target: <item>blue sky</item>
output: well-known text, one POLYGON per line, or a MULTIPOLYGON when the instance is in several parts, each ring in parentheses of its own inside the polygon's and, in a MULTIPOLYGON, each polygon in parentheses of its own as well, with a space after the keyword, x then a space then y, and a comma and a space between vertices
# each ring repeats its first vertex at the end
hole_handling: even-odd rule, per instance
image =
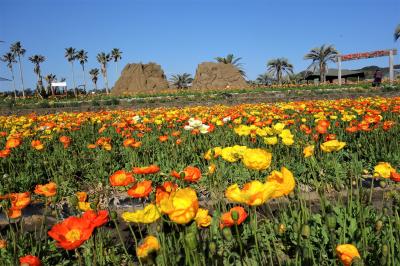
MULTIPOLYGON (((278 1, 244 0, 111 0, 0 0, 0 39, 6 42, 0 44, 0 54, 7 52, 11 43, 19 40, 27 51, 23 61, 24 77, 28 86, 33 88, 36 81, 32 65, 27 58, 34 54, 43 54, 47 60, 42 65, 42 74, 52 73, 64 78, 72 85, 70 65, 64 57, 64 48, 71 46, 88 51, 89 57, 87 69, 100 67, 94 57, 101 51, 109 52, 113 48, 120 48, 124 55, 119 65, 120 71, 126 63, 154 61, 161 64, 167 76, 174 74, 186 72, 194 74, 199 62, 212 61, 215 56, 224 56, 229 53, 242 57, 242 62, 249 79, 254 79, 266 70, 266 62, 270 59, 280 57, 288 58, 297 72, 305 69, 310 62, 303 60, 303 56, 312 48, 325 43, 334 45, 342 53, 363 52, 391 48, 400 48, 400 41, 393 43, 393 31, 400 22, 400 0, 394 0, 282 0, 278 1)), ((356 68, 368 65, 388 66, 388 58, 378 58, 345 63, 343 68, 356 68)), ((110 84, 114 83, 117 77, 114 64, 110 62, 108 69, 110 84)), ((82 70, 77 62, 75 68, 77 83, 82 84, 82 70)), ((0 76, 9 78, 10 74, 4 63, 0 62, 0 76)), ((11 84, 7 82, 0 82, 0 90, 11 90, 11 84)), ((400 57, 396 56, 395 63, 399 65, 400 57)), ((102 87, 103 81, 101 76, 98 84, 102 87)))

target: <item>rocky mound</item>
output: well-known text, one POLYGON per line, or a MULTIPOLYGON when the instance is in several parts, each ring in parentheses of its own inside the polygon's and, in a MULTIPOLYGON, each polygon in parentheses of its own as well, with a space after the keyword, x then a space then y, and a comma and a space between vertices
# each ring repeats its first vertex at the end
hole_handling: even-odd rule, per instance
POLYGON ((123 70, 121 75, 111 92, 112 95, 129 95, 137 93, 154 92, 162 90, 168 89, 168 83, 165 75, 160 65, 155 63, 151 63, 145 64, 139 63, 137 64, 127 64, 123 70))
POLYGON ((237 88, 244 88, 248 86, 245 80, 240 73, 236 67, 230 64, 219 63, 213 62, 205 62, 198 65, 195 76, 192 86, 193 89, 214 89, 237 88))

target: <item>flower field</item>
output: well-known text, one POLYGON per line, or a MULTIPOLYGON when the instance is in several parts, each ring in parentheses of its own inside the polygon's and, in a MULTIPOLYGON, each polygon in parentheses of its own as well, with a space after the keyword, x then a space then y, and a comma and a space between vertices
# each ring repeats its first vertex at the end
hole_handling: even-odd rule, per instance
POLYGON ((0 117, 0 201, 2 214, 0 218, 0 265, 281 265, 400 265, 400 197, 397 184, 400 180, 400 98, 376 98, 367 98, 260 104, 244 104, 236 106, 193 107, 169 109, 116 110, 112 111, 0 117), (376 205, 376 195, 382 195, 376 205), (32 226, 32 216, 37 218, 32 226))

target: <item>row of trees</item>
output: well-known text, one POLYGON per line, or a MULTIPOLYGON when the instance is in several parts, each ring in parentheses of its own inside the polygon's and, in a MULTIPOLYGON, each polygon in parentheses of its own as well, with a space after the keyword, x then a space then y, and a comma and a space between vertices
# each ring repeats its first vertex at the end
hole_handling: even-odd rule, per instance
MULTIPOLYGON (((321 47, 313 48, 303 58, 312 62, 306 71, 319 72, 321 82, 326 82, 326 74, 328 70, 328 63, 336 60, 338 52, 332 45, 322 45, 321 47)), ((270 60, 267 63, 267 72, 258 76, 255 83, 266 85, 275 80, 279 85, 286 79, 294 78, 297 79, 299 75, 294 75, 293 70, 293 65, 284 57, 270 60)), ((18 63, 21 83, 22 96, 25 98, 25 89, 21 59, 27 51, 22 47, 21 42, 17 41, 10 46, 10 50, 1 57, 1 61, 5 62, 11 73, 14 91, 14 96, 17 97, 17 91, 15 81, 14 64, 18 63)), ((114 48, 110 53, 101 52, 97 54, 96 59, 100 65, 100 69, 94 68, 88 71, 96 90, 99 73, 101 73, 104 79, 106 92, 109 93, 109 89, 107 73, 107 66, 110 61, 114 60, 117 76, 118 74, 118 61, 122 59, 122 53, 118 48, 114 48)), ((65 48, 65 57, 71 65, 73 88, 75 96, 77 96, 77 88, 75 79, 74 62, 78 61, 82 68, 84 91, 87 87, 85 65, 88 61, 88 54, 84 49, 78 50, 72 47, 65 48)), ((37 92, 39 96, 44 89, 46 94, 55 94, 55 90, 51 87, 51 83, 57 80, 56 75, 49 73, 44 78, 47 83, 47 87, 43 88, 43 80, 41 72, 41 65, 46 59, 43 55, 35 54, 28 58, 34 65, 33 71, 37 76, 37 92)), ((189 87, 193 80, 190 74, 184 73, 182 74, 172 75, 170 80, 173 85, 178 88, 185 88, 189 87)), ((216 57, 215 61, 235 66, 243 77, 247 77, 240 61, 241 57, 236 58, 233 54, 229 54, 225 57, 216 57)), ((400 38, 400 23, 396 28, 394 34, 395 42, 400 38)), ((65 82, 65 79, 60 80, 65 82)))
MULTIPOLYGON (((11 73, 12 81, 13 82, 14 96, 17 97, 17 91, 14 72, 14 64, 18 63, 22 88, 21 88, 23 99, 26 96, 23 75, 23 71, 21 62, 21 58, 25 55, 26 51, 22 46, 20 41, 17 41, 10 46, 10 50, 1 57, 1 61, 5 62, 11 73)), ((110 53, 101 52, 95 57, 100 65, 100 70, 97 68, 91 69, 89 72, 91 79, 94 84, 96 91, 97 89, 97 83, 100 71, 105 81, 106 92, 109 93, 107 73, 107 65, 112 59, 115 63, 116 69, 116 73, 118 73, 118 62, 122 57, 122 53, 118 48, 114 48, 110 53)), ((56 75, 50 73, 44 77, 44 78, 47 83, 46 89, 43 85, 43 77, 41 71, 41 64, 46 60, 45 56, 36 53, 28 58, 30 62, 34 65, 33 71, 37 76, 37 81, 36 92, 40 97, 43 93, 55 95, 54 88, 51 87, 51 83, 57 80, 56 75)), ((65 57, 71 65, 73 88, 75 96, 77 96, 77 88, 75 80, 74 62, 78 61, 82 68, 84 87, 85 91, 87 87, 85 65, 88 61, 88 54, 84 49, 78 50, 72 47, 65 48, 65 57)), ((59 81, 65 81, 64 77, 59 81)))

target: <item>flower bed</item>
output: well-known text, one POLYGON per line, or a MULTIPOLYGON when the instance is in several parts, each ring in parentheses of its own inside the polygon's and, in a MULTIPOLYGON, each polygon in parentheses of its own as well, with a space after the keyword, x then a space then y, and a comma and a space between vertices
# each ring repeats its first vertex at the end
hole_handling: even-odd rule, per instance
POLYGON ((269 104, 246 104, 228 106, 144 109, 0 117, 0 169, 3 176, 0 185, 0 200, 6 221, 0 228, 0 265, 16 265, 20 259, 48 265, 124 265, 156 263, 162 265, 216 265, 237 263, 247 265, 273 265, 298 264, 331 265, 340 260, 346 265, 351 261, 371 265, 400 264, 398 247, 394 244, 400 241, 398 208, 399 196, 396 189, 386 189, 382 196, 383 208, 374 208, 376 185, 394 187, 399 180, 399 126, 400 98, 374 98, 292 102, 269 104), (51 223, 42 222, 34 232, 24 229, 24 214, 31 205, 42 204, 39 221, 50 219, 51 223), (315 209, 303 195, 312 192, 320 208, 315 209), (346 195, 336 199, 329 196, 336 191, 344 191, 346 195))

